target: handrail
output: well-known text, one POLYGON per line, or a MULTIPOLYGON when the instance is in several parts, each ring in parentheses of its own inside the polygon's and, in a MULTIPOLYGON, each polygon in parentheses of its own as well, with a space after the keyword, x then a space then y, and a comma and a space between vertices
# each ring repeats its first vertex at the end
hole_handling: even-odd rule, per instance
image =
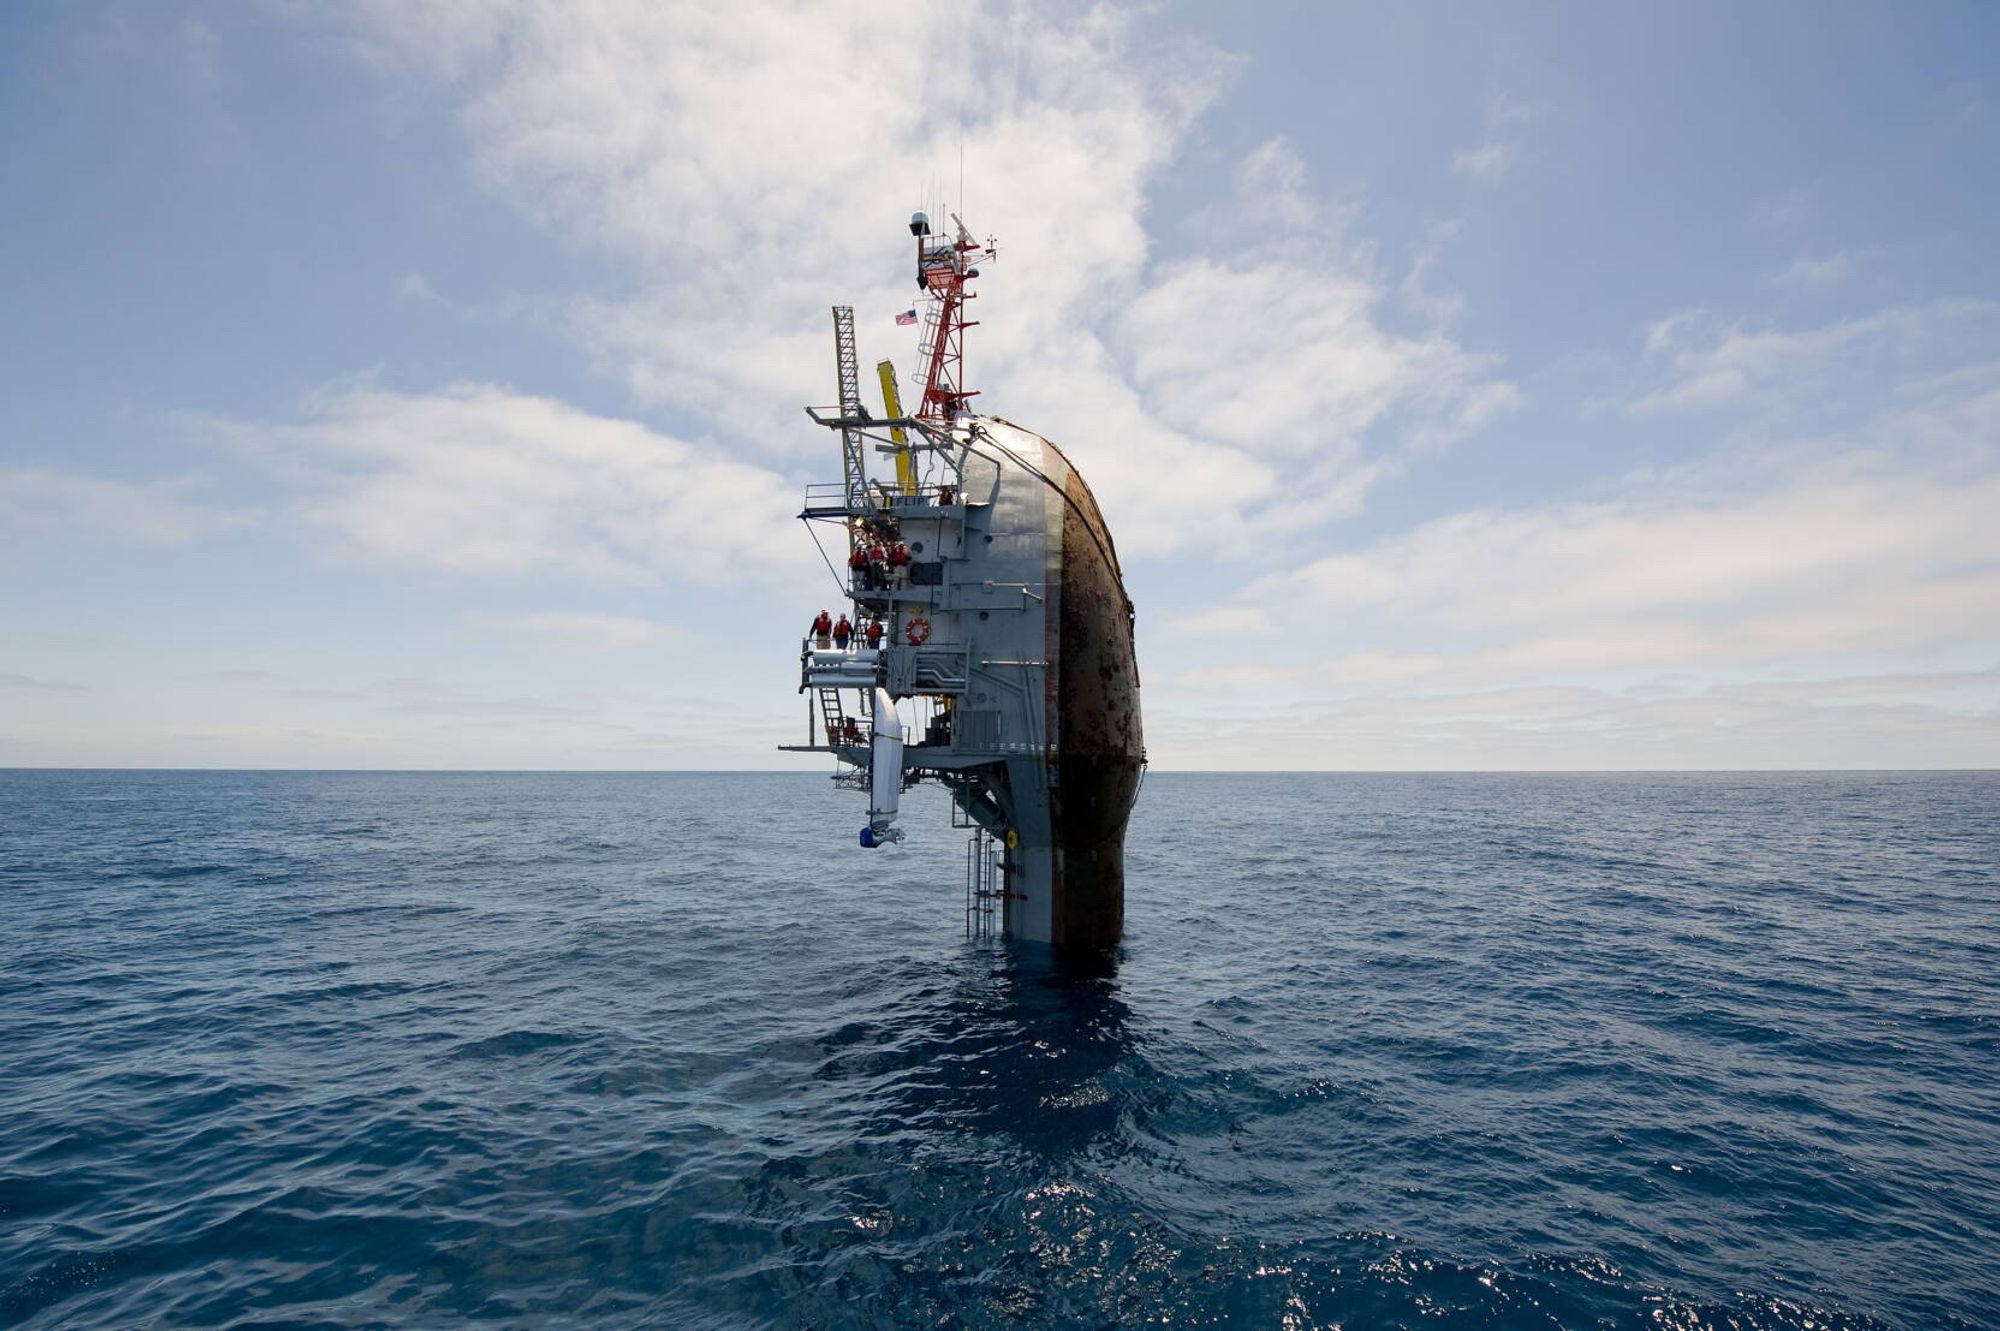
POLYGON ((826 514, 837 512, 853 516, 875 516, 895 513, 899 510, 915 507, 953 508, 963 503, 960 487, 947 483, 920 486, 914 494, 906 495, 894 491, 878 482, 872 482, 866 493, 868 502, 858 507, 850 504, 844 482, 814 482, 805 487, 804 510, 809 513, 826 514), (951 496, 950 503, 944 502, 947 491, 951 496))

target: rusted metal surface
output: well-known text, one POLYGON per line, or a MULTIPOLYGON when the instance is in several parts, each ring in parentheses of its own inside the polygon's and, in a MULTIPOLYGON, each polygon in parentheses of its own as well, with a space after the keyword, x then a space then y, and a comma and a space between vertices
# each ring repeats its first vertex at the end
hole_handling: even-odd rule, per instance
POLYGON ((1050 797, 1053 838, 1052 942, 1061 949, 1084 950, 1113 946, 1122 938, 1124 907, 1124 837, 1145 760, 1133 615, 1111 536, 1087 483, 1056 446, 1048 444, 1046 458, 1063 466, 1062 488, 1059 597, 1047 625, 1047 654, 1052 664, 1049 733, 1056 743, 1050 797))

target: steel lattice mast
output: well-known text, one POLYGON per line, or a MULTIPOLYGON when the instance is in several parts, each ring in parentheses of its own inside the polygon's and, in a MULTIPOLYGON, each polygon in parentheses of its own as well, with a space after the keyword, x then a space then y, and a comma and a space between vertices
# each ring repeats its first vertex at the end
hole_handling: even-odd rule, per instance
POLYGON ((842 439, 843 477, 849 507, 858 509, 866 503, 866 479, 862 434, 855 424, 866 416, 861 397, 853 313, 851 306, 832 306, 842 439))
POLYGON ((920 212, 911 217, 910 228, 917 241, 918 283, 934 299, 925 324, 926 364, 923 378, 924 392, 915 415, 919 420, 946 425, 967 410, 966 403, 978 392, 964 388, 963 373, 964 330, 977 324, 965 319, 964 303, 976 295, 966 289, 966 283, 980 273, 971 263, 973 255, 995 256, 991 240, 983 246, 974 240, 956 213, 950 216, 956 233, 950 240, 933 236, 927 216, 920 212))

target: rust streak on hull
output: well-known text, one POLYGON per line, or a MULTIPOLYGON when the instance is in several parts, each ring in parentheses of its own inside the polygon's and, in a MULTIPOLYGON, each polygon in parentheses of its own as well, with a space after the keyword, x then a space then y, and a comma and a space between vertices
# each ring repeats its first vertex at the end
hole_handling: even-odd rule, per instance
POLYGON ((1048 454, 1064 466, 1059 611, 1048 618, 1048 653, 1052 662, 1049 733, 1057 740, 1050 794, 1052 845, 1052 943, 1065 950, 1112 947, 1122 938, 1124 910, 1124 837, 1145 762, 1133 615, 1110 534, 1087 483, 1059 449, 1049 444, 1048 454))

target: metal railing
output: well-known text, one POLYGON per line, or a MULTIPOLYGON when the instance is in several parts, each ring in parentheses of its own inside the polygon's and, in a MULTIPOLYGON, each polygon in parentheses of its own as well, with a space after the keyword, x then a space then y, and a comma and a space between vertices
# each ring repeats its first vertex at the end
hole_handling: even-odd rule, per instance
POLYGON ((952 507, 963 503, 963 491, 958 485, 943 483, 920 485, 913 494, 904 495, 887 482, 870 480, 861 492, 861 502, 851 504, 845 483, 827 482, 810 483, 805 488, 802 512, 817 514, 852 514, 858 516, 893 516, 897 511, 914 507, 952 507))

